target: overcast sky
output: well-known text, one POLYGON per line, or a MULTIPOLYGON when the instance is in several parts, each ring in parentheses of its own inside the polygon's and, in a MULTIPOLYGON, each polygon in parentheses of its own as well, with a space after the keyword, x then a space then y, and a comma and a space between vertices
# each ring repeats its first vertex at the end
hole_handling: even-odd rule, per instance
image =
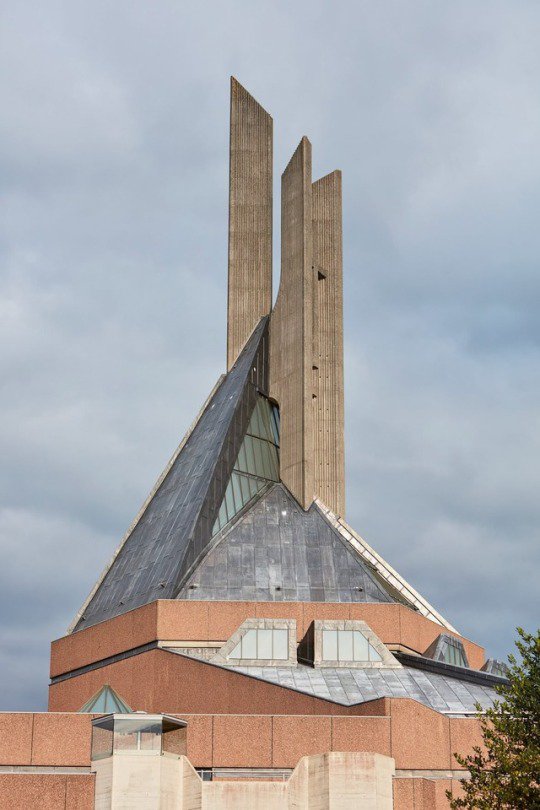
MULTIPOLYGON (((344 180, 347 521, 462 632, 501 658, 511 649, 517 624, 534 630, 538 621, 540 496, 540 272, 540 5, 536 2, 386 2, 187 2, 162 0, 3 1, 0 52, 1 97, 0 370, 0 708, 45 709, 50 639, 62 635, 225 365, 229 74, 234 74, 274 116, 276 195, 281 172, 302 134, 312 139, 315 178, 340 167, 344 180)), ((275 202, 275 229, 278 238, 279 204, 275 202)))

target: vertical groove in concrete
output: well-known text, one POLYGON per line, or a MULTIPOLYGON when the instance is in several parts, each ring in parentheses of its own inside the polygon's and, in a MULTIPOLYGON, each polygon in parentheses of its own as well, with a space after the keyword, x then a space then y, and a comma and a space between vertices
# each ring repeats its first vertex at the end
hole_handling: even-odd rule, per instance
POLYGON ((314 288, 313 314, 314 320, 313 332, 314 438, 314 486, 316 495, 336 514, 343 516, 345 508, 344 427, 343 331, 343 279, 341 171, 335 171, 314 183, 312 197, 314 288))
POLYGON ((271 117, 235 79, 231 77, 229 193, 228 293, 227 348, 227 369, 231 368, 260 319, 270 313, 272 302, 272 150, 273 122, 271 117))
POLYGON ((281 426, 280 449, 280 473, 282 481, 304 508, 308 508, 314 497, 313 458, 313 382, 312 378, 313 352, 313 288, 311 143, 304 137, 292 157, 282 176, 281 225, 281 278, 279 292, 270 323, 270 394, 280 404, 281 426))

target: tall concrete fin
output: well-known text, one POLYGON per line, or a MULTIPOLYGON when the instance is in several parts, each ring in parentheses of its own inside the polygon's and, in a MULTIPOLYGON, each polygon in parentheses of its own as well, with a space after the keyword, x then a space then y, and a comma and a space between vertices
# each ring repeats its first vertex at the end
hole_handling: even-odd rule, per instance
POLYGON ((273 122, 271 117, 239 83, 231 76, 229 193, 228 288, 227 352, 227 369, 230 370, 260 319, 270 313, 272 302, 272 153, 273 122))
POLYGON ((281 232, 281 279, 278 297, 271 317, 270 338, 270 394, 280 404, 281 429, 280 468, 281 480, 304 508, 308 508, 314 497, 313 454, 313 387, 312 383, 313 347, 313 287, 311 145, 307 138, 303 138, 282 175, 281 232))
POLYGON ((312 200, 314 284, 313 316, 314 320, 313 382, 314 388, 314 485, 317 496, 336 514, 344 516, 345 504, 343 337, 343 262, 342 239, 342 195, 341 172, 335 171, 313 183, 312 200))

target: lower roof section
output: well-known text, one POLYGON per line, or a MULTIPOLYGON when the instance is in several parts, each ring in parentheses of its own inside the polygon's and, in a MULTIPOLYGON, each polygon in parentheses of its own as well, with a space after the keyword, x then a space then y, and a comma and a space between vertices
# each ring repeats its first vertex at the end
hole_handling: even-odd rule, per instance
POLYGON ((494 688, 484 686, 481 679, 475 684, 452 677, 405 667, 391 670, 384 668, 369 671, 345 666, 326 668, 266 666, 243 666, 226 665, 207 660, 192 652, 160 648, 153 646, 149 649, 125 653, 55 680, 50 687, 49 709, 56 711, 75 711, 105 683, 109 683, 135 709, 149 712, 184 713, 218 713, 343 714, 352 715, 378 713, 376 705, 378 700, 407 699, 441 715, 468 716, 475 712, 476 700, 486 709, 496 696, 494 688))
MULTIPOLYGON (((342 667, 330 668, 324 667, 316 668, 300 664, 296 667, 244 666, 226 665, 226 669, 314 697, 345 706, 352 706, 382 698, 410 698, 438 712, 457 715, 469 715, 475 713, 477 702, 484 709, 490 707, 496 697, 495 690, 491 687, 432 672, 425 672, 411 667, 366 669, 342 667)), ((170 653, 196 658, 185 651, 170 649, 170 653)), ((205 665, 222 667, 224 665, 205 660, 205 665)))

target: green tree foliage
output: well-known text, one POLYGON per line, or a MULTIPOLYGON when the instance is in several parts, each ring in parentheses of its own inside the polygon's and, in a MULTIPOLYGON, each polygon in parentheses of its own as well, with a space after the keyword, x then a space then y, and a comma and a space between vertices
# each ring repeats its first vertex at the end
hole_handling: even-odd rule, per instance
POLYGON ((508 684, 500 685, 496 689, 500 697, 481 719, 481 725, 485 750, 475 746, 472 754, 466 757, 455 754, 456 761, 471 774, 470 779, 462 781, 464 797, 452 799, 451 794, 447 792, 452 810, 467 808, 479 810, 540 810, 540 630, 534 636, 518 628, 519 639, 515 642, 521 657, 519 663, 513 655, 509 656, 508 684))

